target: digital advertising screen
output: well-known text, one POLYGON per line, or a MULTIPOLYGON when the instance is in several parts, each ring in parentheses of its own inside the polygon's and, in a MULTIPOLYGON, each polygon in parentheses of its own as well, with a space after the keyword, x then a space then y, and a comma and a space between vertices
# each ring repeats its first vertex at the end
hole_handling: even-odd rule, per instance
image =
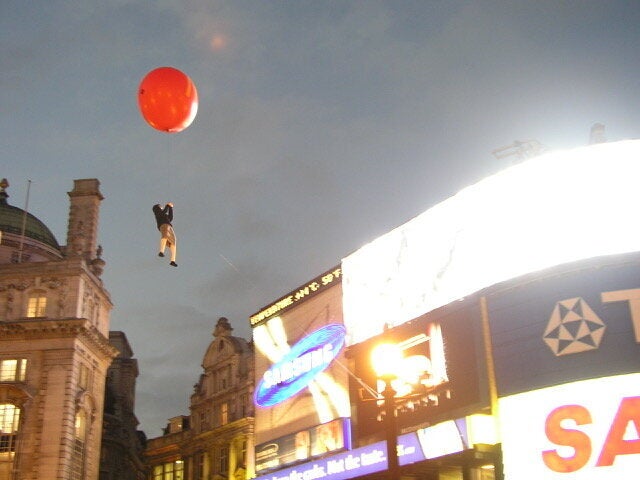
POLYGON ((347 345, 356 344, 383 332, 386 325, 396 326, 442 306, 497 284, 558 265, 596 257, 640 251, 640 224, 637 220, 640 191, 637 180, 640 176, 640 140, 626 140, 546 153, 526 160, 477 182, 361 248, 343 259, 344 322, 348 330, 347 345))
POLYGON ((640 373, 628 374, 580 381, 500 398, 499 405, 505 480, 532 478, 550 480, 616 480, 635 477, 640 470, 640 373))
MULTIPOLYGON (((318 446, 321 432, 327 431, 333 420, 349 418, 351 414, 348 387, 348 375, 344 360, 345 339, 346 331, 342 321, 342 294, 339 268, 334 268, 285 296, 251 317, 255 356, 256 387, 254 392, 256 445, 281 445, 284 451, 271 455, 268 448, 255 452, 261 456, 255 461, 271 469, 276 461, 288 461, 289 442, 297 433, 300 438, 309 434, 318 446)), ((316 454, 309 449, 309 459, 316 454)), ((346 443, 342 442, 337 449, 346 447, 346 443)), ((345 422, 337 422, 342 427, 345 422)))
POLYGON ((574 381, 640 371, 640 252, 586 260, 565 265, 503 284, 500 288, 486 294, 488 318, 491 327, 494 365, 498 395, 504 396, 574 381))
POLYGON ((489 405, 479 304, 477 300, 468 302, 458 302, 399 326, 349 349, 355 365, 355 377, 351 379, 351 396, 357 407, 357 421, 353 428, 357 439, 363 440, 379 438, 385 429, 383 418, 386 413, 382 394, 386 383, 378 377, 374 365, 376 358, 388 362, 388 357, 377 349, 382 345, 392 344, 403 353, 390 384, 396 393, 397 425, 400 433, 412 431, 483 408, 489 405))
POLYGON ((327 423, 308 428, 262 444, 256 445, 255 450, 256 465, 254 470, 259 474, 277 468, 281 468, 289 465, 303 462, 332 453, 351 448, 350 418, 340 418, 327 423))

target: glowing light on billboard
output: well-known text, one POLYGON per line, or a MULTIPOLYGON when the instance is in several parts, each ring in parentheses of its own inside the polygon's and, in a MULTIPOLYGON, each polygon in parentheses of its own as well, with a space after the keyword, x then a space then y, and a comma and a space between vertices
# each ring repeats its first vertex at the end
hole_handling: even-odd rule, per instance
MULTIPOLYGON (((396 392, 396 397, 405 397, 411 395, 415 395, 416 389, 431 389, 448 381, 441 328, 438 323, 430 323, 427 327, 428 334, 422 333, 415 335, 396 344, 388 343, 380 343, 371 350, 371 364, 378 378, 376 382, 376 390, 381 396, 387 381, 391 382, 391 386, 396 392), (422 354, 406 354, 417 346, 419 351, 424 351, 420 348, 420 344, 428 344, 429 356, 422 354)), ((385 401, 379 399, 378 404, 382 405, 385 401)))
POLYGON ((640 471, 640 373, 587 380, 510 396, 499 400, 500 422, 505 478, 525 478, 566 479, 569 473, 572 480, 589 480, 595 478, 602 480, 628 478, 629 472, 640 471))
POLYGON ((549 153, 508 168, 465 189, 343 259, 342 272, 344 322, 348 332, 347 344, 358 343, 383 331, 385 325, 395 326, 494 284, 560 264, 598 256, 640 251, 640 222, 636 221, 640 195, 640 140, 631 140, 549 153))
POLYGON ((345 326, 338 324, 327 325, 309 334, 292 346, 288 344, 286 333, 279 317, 275 317, 254 328, 254 341, 258 349, 272 362, 272 366, 265 371, 256 389, 254 397, 256 405, 263 407, 272 407, 292 397, 307 387, 314 398, 321 423, 324 423, 332 418, 331 411, 320 391, 327 392, 337 410, 345 416, 349 417, 349 404, 346 392, 329 377, 322 373, 332 363, 344 346, 345 338, 345 326))

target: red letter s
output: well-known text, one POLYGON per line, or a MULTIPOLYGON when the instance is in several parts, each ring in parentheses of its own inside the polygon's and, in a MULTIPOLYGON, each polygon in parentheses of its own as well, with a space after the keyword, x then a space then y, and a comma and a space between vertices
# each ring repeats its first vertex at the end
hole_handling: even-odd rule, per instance
POLYGON ((573 419, 577 425, 582 425, 591 423, 591 416, 589 411, 585 407, 578 405, 566 405, 554 409, 548 416, 545 425, 545 431, 548 439, 558 445, 572 447, 575 451, 574 455, 566 458, 559 455, 556 450, 547 450, 542 452, 542 458, 547 467, 556 472, 562 472, 564 473, 573 472, 583 467, 589 460, 591 453, 591 445, 590 438, 585 433, 578 430, 565 429, 561 426, 561 422, 566 419, 573 419))

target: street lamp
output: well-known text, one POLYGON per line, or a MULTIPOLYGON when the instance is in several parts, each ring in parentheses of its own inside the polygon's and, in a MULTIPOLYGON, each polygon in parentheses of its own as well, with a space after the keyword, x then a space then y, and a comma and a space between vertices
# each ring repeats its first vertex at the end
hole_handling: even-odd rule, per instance
POLYGON ((399 467, 397 451, 397 433, 396 418, 395 397, 397 393, 392 384, 393 380, 397 379, 403 359, 403 353, 397 344, 382 344, 373 349, 371 359, 373 368, 378 379, 385 383, 384 390, 381 392, 384 400, 386 436, 388 469, 389 480, 399 480, 399 467))

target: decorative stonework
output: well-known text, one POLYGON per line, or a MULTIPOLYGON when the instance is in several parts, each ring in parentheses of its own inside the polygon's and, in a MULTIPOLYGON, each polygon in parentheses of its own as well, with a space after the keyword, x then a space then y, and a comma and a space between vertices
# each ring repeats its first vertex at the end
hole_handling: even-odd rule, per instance
POLYGON ((75 403, 75 407, 76 411, 80 410, 84 410, 87 415, 87 419, 92 425, 95 420, 96 414, 96 404, 95 400, 90 393, 84 391, 80 391, 76 396, 75 403))
POLYGON ((57 304, 58 310, 56 316, 63 318, 69 289, 68 285, 66 281, 62 281, 60 284, 60 288, 58 292, 57 304))
POLYGON ((8 290, 12 290, 23 291, 28 288, 29 288, 30 284, 25 281, 21 281, 23 282, 7 283, 0 283, 0 292, 3 292, 8 290))
POLYGON ((60 287, 63 283, 59 278, 55 277, 46 277, 41 279, 41 284, 43 284, 48 288, 51 290, 54 290, 60 287))
POLYGON ((73 457, 74 418, 79 408, 87 414, 88 435, 85 443, 84 478, 97 479, 99 475, 100 437, 102 422, 106 369, 119 352, 108 340, 111 301, 99 278, 105 263, 102 259, 102 248, 97 245, 98 212, 102 197, 97 179, 74 180, 74 188, 70 193, 67 246, 54 247, 30 238, 24 242, 25 251, 21 263, 16 263, 11 254, 19 247, 17 234, 3 235, 0 251, 1 274, 0 279, 0 354, 11 357, 17 355, 28 359, 26 381, 10 385, 0 383, 0 399, 6 398, 22 405, 20 432, 21 441, 13 468, 16 479, 67 478, 73 457), (26 318, 29 296, 35 292, 46 297, 46 317, 26 318), (88 368, 88 383, 84 383, 84 367, 88 368), (79 383, 81 370, 83 381, 79 383))

